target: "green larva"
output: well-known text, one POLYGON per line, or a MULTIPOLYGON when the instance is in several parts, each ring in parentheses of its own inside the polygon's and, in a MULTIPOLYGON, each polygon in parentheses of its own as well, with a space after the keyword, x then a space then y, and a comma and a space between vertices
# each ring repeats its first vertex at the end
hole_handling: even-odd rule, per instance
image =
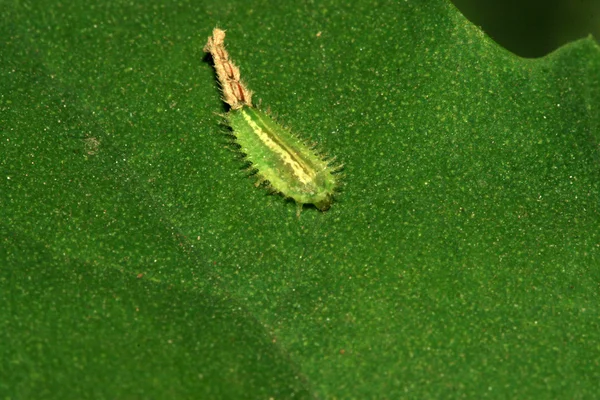
POLYGON ((298 205, 298 213, 304 204, 312 204, 321 211, 329 210, 338 182, 335 174, 342 166, 332 166, 286 128, 279 125, 266 113, 254 107, 251 100, 252 94, 241 80, 239 69, 230 59, 224 47, 225 31, 215 28, 203 51, 211 53, 221 88, 223 101, 231 107, 226 118, 241 149, 257 172, 258 179, 257 185, 266 181, 272 191, 277 192, 288 198, 292 198, 298 205))

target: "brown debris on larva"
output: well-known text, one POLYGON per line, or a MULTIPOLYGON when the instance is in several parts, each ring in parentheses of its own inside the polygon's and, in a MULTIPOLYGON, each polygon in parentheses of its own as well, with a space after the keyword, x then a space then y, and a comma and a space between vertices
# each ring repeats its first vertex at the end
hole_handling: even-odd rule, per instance
POLYGON ((210 53, 213 59, 217 76, 221 86, 223 101, 228 104, 233 110, 240 109, 244 106, 252 106, 252 93, 241 80, 239 68, 231 61, 229 55, 224 46, 225 31, 218 28, 215 28, 211 37, 209 37, 207 43, 204 48, 204 52, 210 53))

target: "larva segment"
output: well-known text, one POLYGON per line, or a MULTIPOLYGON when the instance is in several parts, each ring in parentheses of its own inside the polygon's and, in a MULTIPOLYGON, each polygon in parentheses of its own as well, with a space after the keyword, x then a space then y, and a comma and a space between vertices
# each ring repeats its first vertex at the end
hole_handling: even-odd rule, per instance
POLYGON ((252 93, 241 80, 239 69, 231 60, 224 46, 225 31, 215 28, 203 51, 211 53, 221 88, 223 99, 231 108, 226 118, 241 149, 257 172, 258 179, 257 184, 268 181, 270 190, 295 200, 300 210, 303 204, 314 204, 319 210, 324 211, 330 208, 337 182, 334 174, 341 167, 332 167, 313 151, 312 147, 305 144, 288 130, 279 125, 267 114, 253 107, 251 101, 252 93))

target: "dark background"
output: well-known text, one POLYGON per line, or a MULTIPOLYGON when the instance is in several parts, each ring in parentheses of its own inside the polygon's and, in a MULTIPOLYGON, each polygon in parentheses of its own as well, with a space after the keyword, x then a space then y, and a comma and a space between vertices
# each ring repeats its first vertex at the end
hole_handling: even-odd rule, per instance
POLYGON ((522 57, 540 57, 545 55, 566 43, 592 34, 598 41, 600 37, 600 0, 452 0, 455 5, 467 18, 480 27, 497 42, 511 51, 522 57))

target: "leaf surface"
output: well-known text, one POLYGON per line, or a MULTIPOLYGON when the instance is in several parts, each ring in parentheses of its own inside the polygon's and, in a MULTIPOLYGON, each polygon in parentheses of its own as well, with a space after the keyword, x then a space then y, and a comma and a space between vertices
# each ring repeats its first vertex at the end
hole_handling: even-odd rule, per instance
POLYGON ((599 274, 599 205, 600 51, 592 38, 574 42, 541 59, 520 59, 494 43, 446 1, 360 2, 344 5, 337 2, 215 1, 170 3, 109 1, 94 6, 82 1, 11 3, 2 9, 0 73, 0 305, 0 395, 13 398, 84 398, 95 392, 99 398, 441 398, 593 398, 600 382, 599 274), (300 136, 314 141, 345 164, 344 191, 327 213, 307 208, 298 219, 294 205, 254 187, 243 171, 244 161, 229 149, 217 114, 223 110, 211 65, 203 58, 202 46, 215 25, 228 29, 229 50, 257 99, 300 136))

